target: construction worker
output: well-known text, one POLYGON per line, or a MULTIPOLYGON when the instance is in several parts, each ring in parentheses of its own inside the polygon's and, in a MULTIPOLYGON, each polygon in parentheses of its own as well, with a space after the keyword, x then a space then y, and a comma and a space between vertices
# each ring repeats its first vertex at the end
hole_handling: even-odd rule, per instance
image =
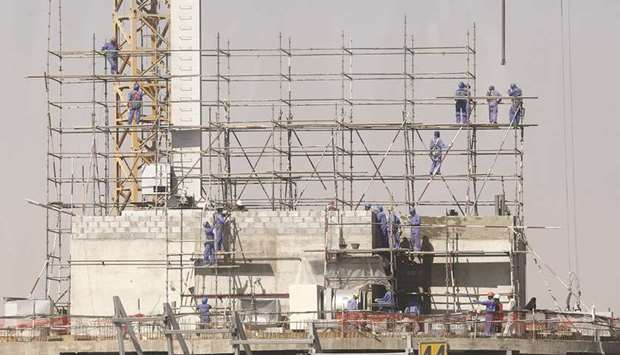
POLYGON ((469 100, 470 92, 467 86, 464 82, 460 82, 456 91, 455 92, 456 100, 455 98, 456 119, 456 123, 459 124, 461 123, 464 124, 468 123, 469 115, 469 100))
POLYGON ((503 332, 503 336, 510 336, 515 335, 515 331, 513 322, 517 319, 518 313, 514 311, 516 311, 516 301, 512 292, 507 295, 508 303, 506 308, 506 312, 508 312, 506 325, 503 332))
POLYGON ((404 313, 410 315, 419 316, 420 314, 420 306, 416 295, 413 295, 408 306, 405 309, 404 313))
POLYGON ((391 237, 392 247, 396 249, 400 249, 401 221, 398 215, 394 212, 393 208, 390 208, 390 224, 389 228, 390 228, 389 232, 391 237))
POLYGON ((210 321, 210 311, 211 307, 208 303, 208 297, 205 296, 202 301, 197 307, 198 311, 200 315, 200 324, 199 328, 201 329, 205 329, 210 321))
POLYGON ((375 302, 377 306, 379 311, 389 310, 393 310, 395 306, 395 301, 394 296, 392 290, 388 287, 383 297, 375 299, 375 302))
POLYGON ((498 114, 498 107, 501 102, 501 96, 500 92, 495 89, 494 85, 490 85, 488 90, 486 94, 487 98, 488 107, 489 115, 489 123, 493 124, 497 124, 498 114))
POLYGON ((532 297, 528 302, 524 308, 524 310, 533 311, 535 311, 537 308, 536 301, 536 297, 532 297))
POLYGON ((204 264, 208 265, 212 265, 215 261, 214 248, 214 236, 213 229, 209 223, 206 220, 203 225, 205 236, 204 248, 203 257, 204 264))
POLYGON ((426 252, 421 257, 422 261, 421 274, 421 285, 423 292, 421 296, 422 313, 431 313, 431 278, 434 260, 434 247, 430 240, 428 236, 424 235, 422 238, 421 249, 422 252, 426 252))
POLYGON ((415 208, 410 208, 409 212, 410 214, 409 222, 411 226, 410 239, 410 249, 417 251, 421 251, 420 228, 421 219, 417 212, 415 208))
POLYGON ((429 151, 431 160, 431 165, 430 174, 431 176, 436 175, 441 175, 441 166, 443 155, 443 150, 447 148, 447 147, 443 142, 440 137, 440 132, 435 130, 434 136, 430 143, 429 147, 429 151))
POLYGON ((509 111, 509 123, 517 125, 520 124, 522 117, 523 119, 524 113, 523 101, 521 98, 523 94, 521 88, 518 87, 517 84, 514 83, 510 85, 507 95, 513 97, 511 105, 509 111))
POLYGON ((214 216, 214 227, 215 251, 218 252, 222 251, 224 246, 224 228, 226 221, 226 214, 220 206, 214 216))
POLYGON ((138 124, 140 119, 141 114, 142 102, 144 94, 139 84, 135 83, 132 91, 128 95, 128 110, 129 108, 128 124, 131 125, 135 117, 135 123, 138 124))
POLYGON ((104 44, 101 50, 104 52, 105 57, 110 65, 110 74, 118 74, 118 47, 116 39, 112 38, 104 44))
POLYGON ((384 246, 389 246, 388 233, 388 221, 386 213, 383 208, 383 206, 379 206, 378 205, 377 210, 378 211, 376 215, 377 221, 379 225, 380 231, 382 236, 382 240, 385 242, 384 246))
POLYGON ((346 306, 346 310, 351 311, 357 311, 358 309, 358 297, 357 295, 353 295, 347 302, 346 306))
POLYGON ((490 291, 487 295, 487 300, 474 300, 474 303, 481 304, 485 306, 485 314, 484 335, 487 336, 491 336, 492 334, 494 316, 496 309, 496 303, 494 299, 494 293, 490 291))
POLYGON ((495 323, 493 328, 495 333, 502 333, 502 325, 504 317, 503 306, 503 305, 500 300, 500 295, 495 293, 494 298, 496 308, 494 316, 494 321, 495 323))

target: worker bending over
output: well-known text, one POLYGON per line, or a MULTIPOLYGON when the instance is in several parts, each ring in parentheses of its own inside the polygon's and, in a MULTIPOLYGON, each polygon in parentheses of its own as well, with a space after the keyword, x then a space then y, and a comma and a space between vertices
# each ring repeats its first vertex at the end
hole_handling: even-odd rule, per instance
POLYGON ((350 311, 354 311, 358 310, 358 300, 357 302, 358 297, 357 295, 353 295, 347 302, 346 306, 346 310, 350 311))
POLYGON ((389 287, 383 297, 375 299, 375 302, 377 306, 379 311, 392 310, 393 310, 395 306, 395 302, 394 295, 391 289, 389 287))
POLYGON ((205 296, 202 301, 197 307, 200 317, 200 324, 199 328, 202 329, 206 329, 208 324, 210 321, 210 311, 211 307, 208 303, 208 297, 205 296))

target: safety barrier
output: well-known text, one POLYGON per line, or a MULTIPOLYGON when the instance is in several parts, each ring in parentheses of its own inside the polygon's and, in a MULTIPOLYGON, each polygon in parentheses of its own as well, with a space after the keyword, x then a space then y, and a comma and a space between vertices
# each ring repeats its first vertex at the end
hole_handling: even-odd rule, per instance
MULTIPOLYGON (((247 339, 282 339, 306 341, 310 336, 311 328, 321 337, 365 337, 369 335, 387 337, 399 337, 406 335, 424 337, 457 338, 510 337, 516 338, 583 339, 620 338, 620 320, 580 313, 540 311, 526 311, 506 312, 490 321, 486 321, 484 313, 469 312, 426 315, 414 315, 398 313, 359 311, 326 312, 321 319, 294 322, 287 319, 294 313, 280 313, 277 321, 253 321, 253 317, 241 317, 247 339)), ((82 340, 96 340, 115 339, 117 332, 112 317, 32 317, 5 317, 4 326, 0 328, 0 342, 55 341, 65 339, 82 340), (13 326, 6 326, 10 322, 13 326)), ((183 314, 178 316, 180 330, 187 339, 230 339, 233 333, 232 316, 229 312, 219 313, 213 312, 208 323, 200 323, 198 314, 183 314)), ((165 339, 164 316, 150 316, 136 315, 131 317, 132 326, 140 340, 165 339)))

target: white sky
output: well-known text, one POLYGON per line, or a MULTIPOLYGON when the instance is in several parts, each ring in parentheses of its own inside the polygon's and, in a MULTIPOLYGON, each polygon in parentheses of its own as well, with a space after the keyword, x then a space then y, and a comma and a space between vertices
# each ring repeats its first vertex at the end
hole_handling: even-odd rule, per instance
MULTIPOLYGON (((216 31, 232 41, 233 46, 276 47, 278 32, 292 37, 299 46, 339 45, 341 31, 346 31, 358 45, 401 44, 403 14, 408 15, 409 29, 420 43, 461 43, 465 31, 475 20, 478 28, 478 67, 480 88, 493 81, 503 92, 510 82, 517 81, 528 95, 540 96, 539 101, 528 103, 528 121, 541 124, 527 133, 526 186, 526 219, 528 224, 562 226, 559 231, 529 233, 530 242, 544 259, 565 278, 568 274, 562 121, 560 26, 560 1, 521 0, 509 1, 507 67, 499 66, 500 24, 500 0, 372 1, 211 0, 203 2, 207 13, 204 24, 206 44, 213 45, 216 31)), ((579 262, 584 301, 604 311, 609 307, 620 309, 620 277, 614 262, 620 242, 617 238, 615 219, 620 213, 618 181, 620 168, 616 154, 616 138, 620 123, 615 89, 620 81, 618 40, 619 34, 620 2, 612 0, 567 1, 572 15, 572 54, 574 99, 576 188, 579 262)), ((47 1, 4 0, 0 24, 4 55, 0 58, 3 83, 0 92, 4 123, 0 135, 0 185, 4 188, 0 214, 0 296, 26 295, 44 261, 45 242, 43 210, 25 204, 25 198, 45 201, 45 170, 46 108, 42 82, 23 78, 30 74, 40 74, 44 71, 47 25, 47 1)), ((93 31, 101 39, 108 37, 111 29, 111 0, 65 0, 65 48, 90 48, 93 31)), ((535 268, 530 266, 528 276, 528 296, 536 296, 544 306, 552 306, 544 283, 535 268)), ((557 282, 550 281, 558 299, 564 300, 565 296, 557 282)))

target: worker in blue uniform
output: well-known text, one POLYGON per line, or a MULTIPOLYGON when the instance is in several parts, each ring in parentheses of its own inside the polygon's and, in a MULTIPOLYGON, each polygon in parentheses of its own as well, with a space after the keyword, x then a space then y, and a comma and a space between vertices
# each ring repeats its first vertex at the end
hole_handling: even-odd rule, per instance
POLYGON ((524 110, 522 97, 523 93, 521 88, 519 88, 517 84, 514 83, 509 86, 508 95, 512 97, 512 102, 509 111, 509 124, 519 125, 524 115, 524 110))
POLYGON ((495 89, 494 85, 490 85, 488 90, 486 94, 487 98, 488 109, 489 115, 489 123, 494 124, 498 124, 498 108, 501 101, 501 96, 500 92, 495 89))
POLYGON ((110 74, 118 74, 118 47, 117 43, 115 39, 111 39, 105 43, 101 50, 103 51, 106 59, 110 65, 110 74))
POLYGON ((421 219, 417 212, 415 208, 409 208, 410 215, 409 222, 411 226, 410 239, 410 248, 415 251, 421 251, 420 228, 421 219))
POLYGON ((455 90, 455 95, 456 123, 459 124, 461 123, 464 124, 468 123, 469 117, 469 100, 470 92, 467 86, 464 82, 460 82, 456 91, 455 90))
POLYGON ((204 264, 211 265, 215 262, 214 247, 214 241, 215 243, 213 229, 207 221, 204 221, 203 228, 205 236, 204 248, 203 257, 204 264))
POLYGON ((435 131, 434 136, 431 141, 429 146, 431 162, 430 176, 437 175, 441 175, 441 167, 443 156, 443 150, 447 148, 446 144, 441 140, 439 131, 435 131))

